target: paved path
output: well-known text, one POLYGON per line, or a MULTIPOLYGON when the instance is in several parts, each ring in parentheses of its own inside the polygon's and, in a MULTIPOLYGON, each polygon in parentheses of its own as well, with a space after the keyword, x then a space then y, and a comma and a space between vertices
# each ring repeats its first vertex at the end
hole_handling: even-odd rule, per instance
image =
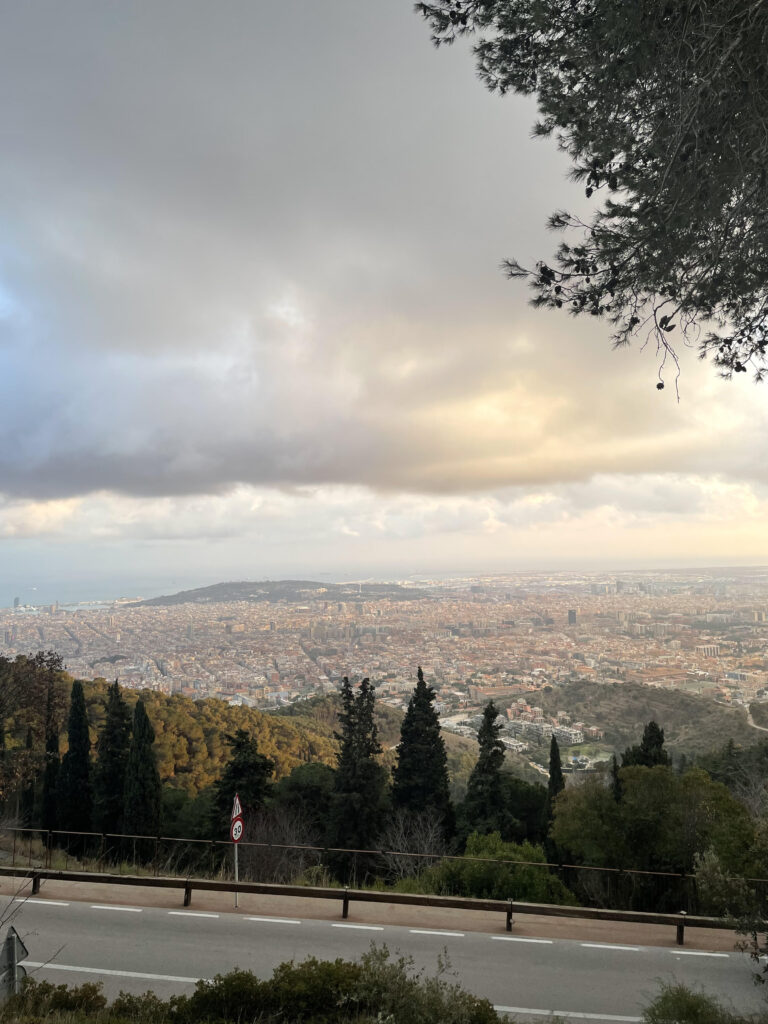
POLYGON ((763 997, 752 984, 750 966, 741 954, 605 941, 537 937, 471 928, 463 913, 437 927, 423 919, 405 925, 301 916, 303 900, 292 903, 293 914, 275 915, 244 906, 239 912, 198 907, 185 909, 103 901, 90 887, 89 900, 61 899, 62 892, 16 901, 4 895, 0 909, 16 911, 13 922, 28 947, 27 969, 58 983, 100 980, 111 997, 121 989, 137 992, 151 988, 163 997, 191 989, 196 980, 240 966, 266 978, 278 963, 307 956, 356 958, 373 941, 413 957, 415 964, 433 975, 439 954, 446 950, 456 976, 464 986, 511 1013, 514 1019, 536 1021, 555 1012, 570 1020, 638 1021, 642 1006, 652 998, 660 980, 681 981, 717 994, 742 1011, 757 1010, 763 997))
MULTIPOLYGON (((524 914, 515 916, 513 931, 515 936, 640 944, 648 946, 672 947, 676 945, 675 927, 616 922, 594 921, 524 914)), ((361 923, 405 926, 417 924, 433 928, 460 928, 465 931, 492 932, 505 930, 505 914, 424 907, 414 908, 398 904, 350 902, 349 921, 361 923)), ((292 897, 239 894, 239 911, 234 911, 233 897, 217 892, 193 891, 191 909, 248 914, 299 917, 304 920, 342 919, 340 902, 304 897, 292 897)), ((42 880, 41 893, 42 898, 134 905, 182 910, 182 890, 128 885, 42 880)), ((686 928, 684 948, 708 951, 732 951, 738 938, 733 932, 717 929, 686 928)), ((16 893, 18 886, 24 886, 23 892, 29 893, 31 882, 0 877, 0 894, 16 893)))
POLYGON ((712 991, 742 1011, 758 1009, 764 996, 751 982, 752 964, 733 948, 735 935, 719 930, 687 929, 685 948, 674 945, 674 928, 528 916, 518 918, 510 935, 505 932, 503 915, 384 904, 351 904, 348 921, 341 921, 338 904, 307 898, 264 897, 241 893, 238 912, 231 899, 220 893, 193 893, 193 906, 183 909, 181 891, 141 887, 44 881, 39 898, 20 897, 7 879, 1 879, 0 908, 16 913, 14 922, 29 948, 27 968, 56 983, 100 980, 111 997, 121 989, 138 992, 151 988, 164 997, 178 991, 189 991, 196 979, 241 966, 267 977, 278 963, 311 955, 356 958, 372 940, 413 956, 416 964, 433 974, 439 953, 445 948, 462 985, 512 1011, 516 1020, 534 1022, 555 1012, 569 1020, 638 1021, 642 1006, 652 998, 660 980, 677 980, 712 991))

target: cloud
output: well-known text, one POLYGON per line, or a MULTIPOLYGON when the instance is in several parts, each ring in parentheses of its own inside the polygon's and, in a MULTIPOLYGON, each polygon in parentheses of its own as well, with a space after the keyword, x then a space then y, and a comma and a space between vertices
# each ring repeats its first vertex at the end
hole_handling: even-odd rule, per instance
POLYGON ((585 202, 550 145, 528 139, 532 104, 512 98, 500 103, 479 87, 466 52, 433 52, 425 28, 405 5, 231 0, 224 12, 198 0, 167 0, 140 10, 45 1, 8 10, 0 48, 4 156, 0 177, 0 478, 2 537, 155 543, 262 541, 307 552, 321 539, 340 553, 381 541, 405 553, 427 538, 469 538, 467 552, 490 559, 495 544, 538 529, 577 539, 612 522, 640 532, 662 522, 731 523, 734 508, 752 522, 764 514, 768 437, 764 393, 741 379, 725 385, 685 350, 680 404, 672 388, 655 391, 656 353, 638 348, 611 354, 603 326, 527 308, 525 293, 497 271, 503 256, 544 256, 555 243, 541 228, 551 208, 585 202))

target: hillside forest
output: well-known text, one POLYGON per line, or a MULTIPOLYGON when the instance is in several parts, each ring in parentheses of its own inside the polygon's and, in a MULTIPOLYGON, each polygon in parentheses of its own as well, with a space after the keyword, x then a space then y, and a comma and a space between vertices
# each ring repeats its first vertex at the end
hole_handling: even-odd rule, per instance
POLYGON ((203 870, 193 851, 206 848, 206 871, 229 871, 228 828, 235 792, 243 805, 247 832, 241 848, 241 876, 266 881, 369 885, 400 890, 560 903, 581 903, 651 910, 689 910, 746 917, 765 914, 768 868, 768 740, 745 744, 725 736, 713 751, 672 761, 663 729, 653 720, 598 773, 566 777, 556 739, 551 739, 547 784, 527 781, 510 768, 501 736, 501 716, 492 701, 485 705, 471 759, 462 747, 449 755, 434 706, 435 693, 419 670, 405 716, 377 704, 373 684, 344 680, 340 696, 295 705, 286 716, 152 692, 123 691, 117 682, 72 680, 52 652, 0 660, 0 795, 5 827, 22 824, 74 856, 151 863, 160 870, 203 870), (198 840, 198 844, 169 843, 172 838, 198 840), (456 776, 469 761, 470 768, 458 785, 456 776))

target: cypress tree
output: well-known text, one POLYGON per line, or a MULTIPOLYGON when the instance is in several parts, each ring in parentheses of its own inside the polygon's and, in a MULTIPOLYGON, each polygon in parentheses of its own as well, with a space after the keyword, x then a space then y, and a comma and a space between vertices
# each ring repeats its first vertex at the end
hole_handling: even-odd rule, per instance
MULTIPOLYGON (((383 827, 388 806, 387 770, 374 759, 381 751, 374 717, 375 691, 368 678, 362 681, 356 698, 348 678, 344 677, 342 688, 342 709, 338 716, 342 732, 334 734, 340 745, 328 824, 327 845, 340 848, 368 849, 372 847, 383 827)), ((372 865, 371 858, 364 856, 351 857, 342 854, 333 856, 330 860, 332 867, 340 878, 354 879, 358 872, 365 873, 372 865)))
POLYGON ((64 701, 61 657, 52 652, 40 653, 34 658, 39 680, 44 689, 40 695, 43 703, 43 730, 45 741, 45 750, 41 805, 41 823, 43 830, 54 831, 59 827, 58 814, 58 791, 60 767, 60 718, 64 709, 64 701))
POLYGON ((122 695, 117 678, 108 690, 105 723, 98 741, 98 758, 94 771, 94 825, 97 831, 110 834, 120 833, 122 825, 126 773, 130 740, 131 723, 129 710, 122 695))
POLYGON ((619 773, 619 767, 617 758, 614 752, 612 756, 611 765, 611 787, 613 798, 617 803, 621 801, 622 793, 622 785, 619 773))
POLYGON ((256 739, 243 729, 226 738, 232 748, 232 757, 226 766, 223 775, 216 783, 211 825, 214 838, 221 839, 228 838, 232 810, 235 794, 239 795, 245 818, 259 810, 264 805, 275 766, 274 762, 259 752, 256 739))
POLYGON ((640 744, 627 749, 624 754, 622 760, 622 766, 638 766, 653 767, 659 765, 666 766, 670 765, 670 758, 664 747, 664 732, 655 721, 651 720, 645 727, 640 744))
POLYGON ((548 800, 551 809, 557 795, 564 789, 565 785, 562 769, 559 747, 556 737, 552 734, 550 746, 549 765, 548 800))
POLYGON ((47 831, 55 831, 58 827, 58 802, 57 798, 60 767, 59 737, 57 732, 49 732, 46 737, 45 756, 45 764, 43 776, 41 811, 41 824, 43 829, 47 831))
POLYGON ((397 748, 398 760, 393 772, 392 798, 394 806, 413 813, 436 812, 442 819, 444 831, 449 835, 453 830, 453 812, 450 801, 446 751, 437 714, 434 708, 435 693, 433 688, 426 683, 420 666, 417 673, 417 683, 401 726, 401 738, 397 748))
POLYGON ((134 711, 132 733, 126 766, 124 796, 123 824, 126 834, 155 836, 159 833, 161 806, 161 785, 153 746, 155 734, 146 712, 143 701, 139 698, 134 711))
POLYGON ((504 746, 499 736, 502 723, 497 721, 499 712, 492 700, 484 709, 482 722, 478 734, 479 755, 477 761, 470 775, 465 799, 460 809, 461 829, 465 837, 474 830, 482 834, 498 831, 504 839, 513 837, 521 826, 510 810, 502 777, 502 767, 504 760, 504 746))
POLYGON ((25 751, 29 759, 28 766, 30 773, 22 790, 21 797, 21 814, 22 824, 28 828, 32 822, 34 812, 35 794, 35 778, 31 771, 31 765, 32 753, 34 745, 34 739, 32 727, 28 725, 26 734, 25 751))
POLYGON ((78 832, 90 832, 92 825, 92 791, 90 773, 90 736, 85 701, 82 684, 76 680, 72 685, 68 723, 68 750, 62 759, 58 782, 58 808, 59 828, 65 831, 78 832))

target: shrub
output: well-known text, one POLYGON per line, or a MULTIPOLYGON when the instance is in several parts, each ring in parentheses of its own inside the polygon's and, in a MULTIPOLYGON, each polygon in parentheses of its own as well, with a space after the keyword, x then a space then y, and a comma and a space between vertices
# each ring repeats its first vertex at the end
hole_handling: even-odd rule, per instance
POLYGON ((313 1024, 332 1024, 347 1017, 356 1017, 358 1004, 356 992, 362 971, 361 965, 346 960, 322 961, 312 957, 297 965, 293 962, 283 963, 276 968, 271 979, 264 983, 264 1008, 274 1012, 278 1011, 287 1019, 311 1020, 313 1024))
MULTIPOLYGON (((422 873, 417 884, 421 892, 488 899, 506 899, 563 905, 576 905, 575 895, 545 866, 545 855, 541 847, 526 842, 519 844, 502 841, 499 832, 482 836, 474 833, 468 837, 464 858, 444 861, 422 873)), ((413 887, 404 887, 405 891, 415 891, 413 887)))
POLYGON ((100 983, 86 983, 80 986, 70 987, 63 984, 57 986, 45 981, 38 981, 28 976, 23 981, 20 993, 11 997, 3 1008, 3 1019, 12 1021, 25 1016, 35 1016, 42 1017, 59 1013, 74 1013, 84 1016, 96 1015, 106 1007, 107 1001, 101 991, 102 987, 100 983))
POLYGON ((644 1024, 746 1024, 746 1018, 736 1014, 725 1008, 717 999, 702 992, 696 992, 678 984, 662 984, 661 992, 644 1011, 642 1019, 644 1024))
POLYGON ((225 975, 217 975, 211 980, 201 980, 197 982, 194 992, 189 996, 172 997, 170 1001, 170 1017, 181 1024, 192 1024, 202 1021, 250 1022, 257 1018, 263 1007, 263 983, 250 972, 237 969, 225 975))

